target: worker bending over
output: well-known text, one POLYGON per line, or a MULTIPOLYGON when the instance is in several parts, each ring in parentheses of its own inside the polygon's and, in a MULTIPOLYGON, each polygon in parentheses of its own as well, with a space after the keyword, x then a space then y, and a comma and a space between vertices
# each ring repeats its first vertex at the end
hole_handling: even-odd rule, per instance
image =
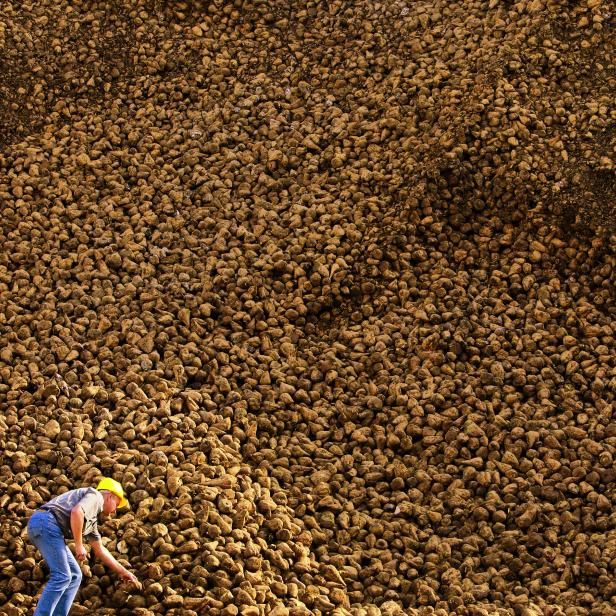
POLYGON ((90 487, 70 490, 52 499, 34 512, 28 523, 28 536, 41 553, 49 568, 50 574, 48 582, 44 588, 33 616, 67 616, 74 600, 82 579, 82 573, 77 561, 82 562, 87 558, 84 539, 90 544, 96 557, 127 581, 138 583, 136 577, 116 560, 107 549, 103 546, 98 528, 99 515, 108 516, 114 514, 118 508, 126 507, 128 503, 121 484, 110 478, 103 478, 95 489, 90 487), (71 552, 65 542, 66 539, 74 539, 75 557, 71 552))

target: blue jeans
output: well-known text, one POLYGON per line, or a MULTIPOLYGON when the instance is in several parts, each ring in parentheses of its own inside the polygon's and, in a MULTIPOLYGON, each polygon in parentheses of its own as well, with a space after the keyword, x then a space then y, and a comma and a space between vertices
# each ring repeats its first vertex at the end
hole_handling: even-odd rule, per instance
POLYGON ((49 568, 50 574, 48 582, 44 588, 33 616, 67 616, 70 610, 82 579, 82 574, 79 566, 75 558, 68 548, 59 525, 51 512, 39 510, 32 515, 28 524, 28 535, 33 544, 39 549, 49 568))

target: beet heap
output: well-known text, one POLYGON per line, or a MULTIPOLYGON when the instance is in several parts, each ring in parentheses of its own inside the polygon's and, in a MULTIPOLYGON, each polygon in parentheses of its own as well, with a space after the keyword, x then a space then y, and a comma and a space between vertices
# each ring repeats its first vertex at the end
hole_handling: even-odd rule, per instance
POLYGON ((612 4, 606 0, 421 2, 368 0, 308 2, 105 0, 88 2, 7 0, 0 7, 0 513, 0 614, 30 615, 46 572, 25 531, 29 514, 52 495, 111 475, 127 489, 132 511, 103 527, 106 544, 144 581, 141 593, 123 586, 99 565, 90 566, 74 613, 127 616, 478 615, 616 616, 615 323, 614 317, 616 92, 612 4))

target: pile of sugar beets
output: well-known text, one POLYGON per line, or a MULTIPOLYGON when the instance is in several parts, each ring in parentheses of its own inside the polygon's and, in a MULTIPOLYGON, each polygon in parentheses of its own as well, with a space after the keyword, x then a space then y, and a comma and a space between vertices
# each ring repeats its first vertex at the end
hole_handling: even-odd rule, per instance
POLYGON ((127 616, 174 616, 616 615, 616 429, 614 156, 616 148, 614 6, 607 0, 307 0, 222 0, 181 2, 158 0, 6 0, 0 14, 0 614, 30 616, 47 573, 26 532, 28 516, 48 498, 110 475, 125 485, 132 509, 101 527, 107 547, 141 579, 142 590, 124 586, 98 563, 89 565, 73 613, 127 616))

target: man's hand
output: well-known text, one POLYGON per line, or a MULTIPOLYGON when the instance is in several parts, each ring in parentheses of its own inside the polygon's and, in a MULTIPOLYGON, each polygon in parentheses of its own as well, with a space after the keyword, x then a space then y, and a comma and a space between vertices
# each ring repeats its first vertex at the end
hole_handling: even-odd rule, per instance
POLYGON ((141 587, 141 585, 137 578, 134 574, 127 570, 123 570, 120 574, 123 580, 127 582, 131 583, 137 586, 137 587, 141 587))
POLYGON ((141 585, 135 575, 126 569, 123 565, 119 563, 103 545, 101 540, 92 540, 90 544, 95 555, 100 560, 107 566, 111 568, 115 572, 126 582, 134 585, 139 589, 141 589, 141 585))
POLYGON ((77 561, 81 562, 85 562, 87 558, 87 552, 85 548, 82 544, 78 546, 76 543, 75 548, 75 554, 77 561))

